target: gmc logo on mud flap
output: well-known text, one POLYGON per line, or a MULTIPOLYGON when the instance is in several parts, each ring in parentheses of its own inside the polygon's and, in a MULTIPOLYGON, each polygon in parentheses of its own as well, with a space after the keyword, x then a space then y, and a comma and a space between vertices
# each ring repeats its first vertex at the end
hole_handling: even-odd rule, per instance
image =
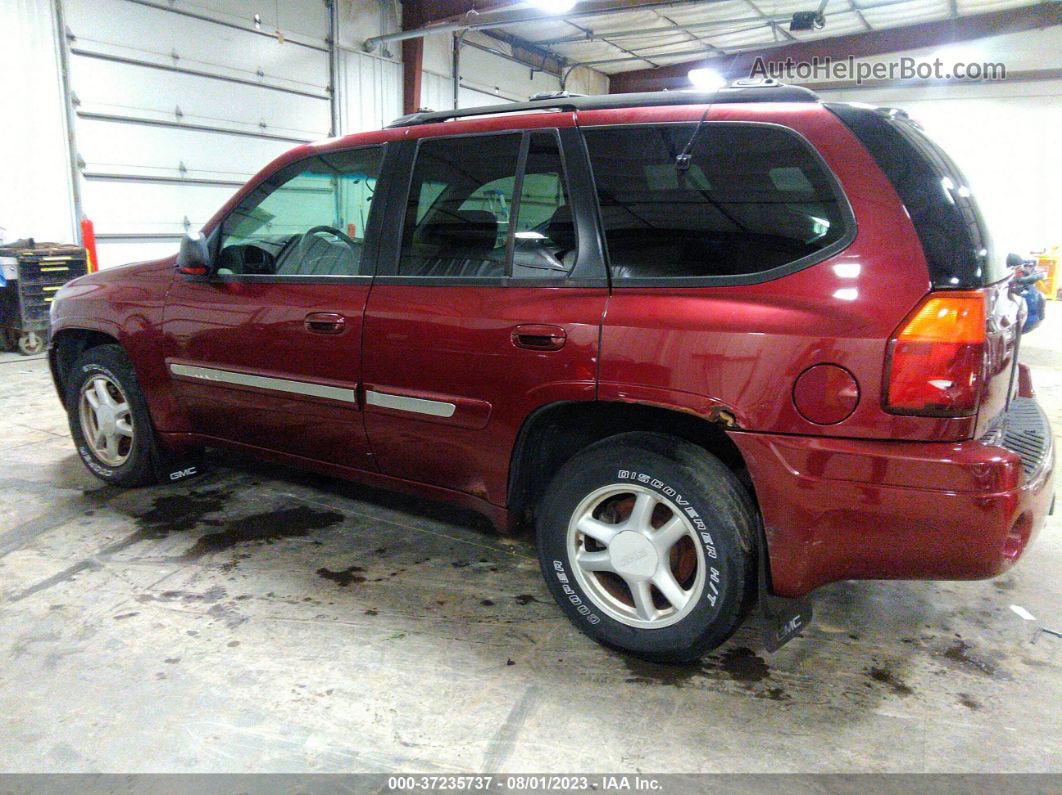
POLYGON ((170 473, 169 478, 170 481, 175 481, 195 475, 198 471, 196 466, 191 466, 184 469, 178 470, 170 473))

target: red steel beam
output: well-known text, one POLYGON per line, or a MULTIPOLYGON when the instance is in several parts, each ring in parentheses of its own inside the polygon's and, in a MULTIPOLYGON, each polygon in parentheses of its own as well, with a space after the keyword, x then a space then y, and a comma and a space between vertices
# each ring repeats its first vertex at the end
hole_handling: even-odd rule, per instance
POLYGON ((687 74, 691 68, 709 66, 729 79, 747 78, 757 58, 762 58, 766 64, 786 61, 789 57, 795 62, 810 61, 814 58, 859 58, 970 40, 996 35, 1045 28, 1062 23, 1062 2, 1044 2, 1037 5, 902 27, 871 31, 791 44, 779 47, 744 52, 730 56, 703 59, 677 64, 610 75, 610 94, 685 88, 689 87, 687 74))

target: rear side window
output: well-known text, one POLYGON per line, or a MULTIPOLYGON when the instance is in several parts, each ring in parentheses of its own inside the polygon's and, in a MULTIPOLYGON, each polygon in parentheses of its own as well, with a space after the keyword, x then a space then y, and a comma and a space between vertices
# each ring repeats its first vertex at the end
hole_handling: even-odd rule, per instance
POLYGON ((495 136, 429 139, 420 142, 407 204, 398 274, 402 276, 453 277, 497 277, 506 275, 505 257, 519 154, 522 136, 517 133, 495 136))
POLYGON ((828 106, 854 133, 874 158, 893 186, 909 213, 923 248, 933 285, 937 287, 963 289, 980 287, 997 281, 1008 275, 1004 262, 995 256, 989 235, 978 207, 964 176, 948 155, 916 126, 903 118, 872 109, 838 104, 828 106))
POLYGON ((436 279, 500 278, 531 279, 565 278, 572 268, 577 248, 558 137, 552 130, 510 134, 429 139, 420 141, 407 202, 398 275, 436 279))
POLYGON ((588 129, 585 134, 592 165, 613 280, 660 282, 707 278, 709 283, 745 283, 770 279, 814 263, 846 247, 854 231, 848 206, 831 175, 807 143, 795 133, 777 126, 707 122, 693 138, 697 124, 688 124, 588 129), (689 146, 689 168, 679 169, 676 158, 689 146))

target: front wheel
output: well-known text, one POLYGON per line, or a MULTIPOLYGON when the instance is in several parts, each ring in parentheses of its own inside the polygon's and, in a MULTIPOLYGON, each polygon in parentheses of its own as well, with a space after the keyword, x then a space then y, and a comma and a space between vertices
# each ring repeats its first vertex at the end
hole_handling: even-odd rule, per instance
POLYGON ((131 364, 119 345, 103 345, 86 350, 75 363, 66 384, 66 405, 71 433, 80 456, 88 469, 106 483, 122 486, 146 485, 157 481, 155 463, 157 451, 154 431, 146 404, 131 364))
POLYGON ((634 433, 609 438, 584 450, 560 469, 539 510, 537 539, 540 562, 549 588, 560 606, 580 630, 601 643, 655 662, 691 662, 728 639, 750 609, 755 596, 754 509, 740 482, 725 465, 696 445, 662 434, 634 433))

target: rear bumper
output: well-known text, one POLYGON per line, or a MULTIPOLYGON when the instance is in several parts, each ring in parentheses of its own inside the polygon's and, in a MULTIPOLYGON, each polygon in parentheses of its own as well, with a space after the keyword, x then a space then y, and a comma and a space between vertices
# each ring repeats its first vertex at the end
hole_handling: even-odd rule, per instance
POLYGON ((774 593, 789 597, 800 596, 825 583, 848 579, 978 579, 999 575, 1015 563, 1041 528, 1053 500, 1054 448, 1048 420, 1033 398, 1016 398, 1000 431, 985 440, 942 443, 884 442, 740 433, 730 434, 743 453, 755 486, 767 535, 774 593))

